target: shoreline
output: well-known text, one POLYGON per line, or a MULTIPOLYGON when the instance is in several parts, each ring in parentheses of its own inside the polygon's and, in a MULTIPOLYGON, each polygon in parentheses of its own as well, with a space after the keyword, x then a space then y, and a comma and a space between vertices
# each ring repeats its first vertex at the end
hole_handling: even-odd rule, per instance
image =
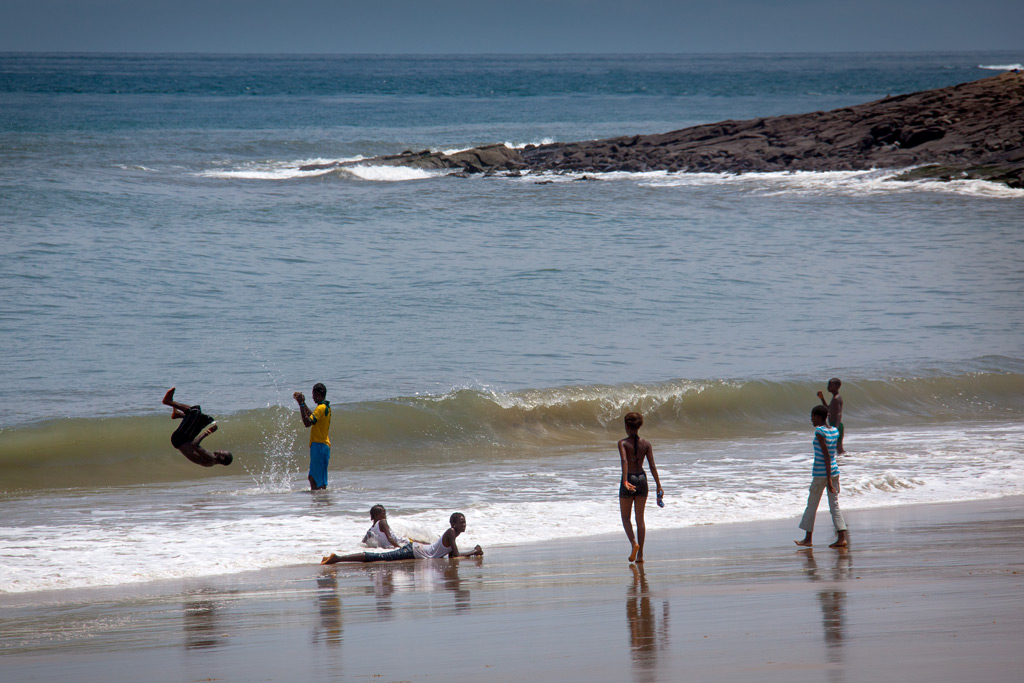
POLYGON ((678 680, 684 671, 687 678, 792 682, 806 680, 1006 680, 1024 663, 1015 635, 1024 632, 1024 616, 1017 607, 1024 596, 1024 496, 979 501, 911 505, 848 512, 852 544, 848 551, 829 550, 829 516, 819 510, 817 546, 809 553, 791 545, 799 535, 796 519, 714 525, 648 532, 645 566, 628 565, 624 533, 558 543, 486 548, 484 558, 320 567, 316 563, 200 579, 0 596, 5 622, 0 669, 15 679, 55 677, 73 666, 78 680, 134 679, 163 680, 294 680, 304 677, 379 678, 383 680, 424 680, 442 673, 453 680, 543 680, 556 670, 595 680, 678 680))

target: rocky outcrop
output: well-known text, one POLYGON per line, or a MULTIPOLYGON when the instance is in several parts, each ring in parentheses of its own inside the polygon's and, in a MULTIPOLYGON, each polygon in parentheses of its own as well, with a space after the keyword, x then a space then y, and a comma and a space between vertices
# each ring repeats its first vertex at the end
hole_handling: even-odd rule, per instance
POLYGON ((324 164, 312 164, 299 167, 304 171, 329 169, 359 164, 372 165, 403 166, 424 169, 450 169, 470 173, 480 173, 502 171, 512 171, 527 168, 519 151, 508 147, 503 144, 494 144, 449 154, 424 150, 419 152, 405 151, 397 155, 382 156, 358 162, 335 162, 324 164))
POLYGON ((524 148, 522 155, 529 168, 584 172, 617 170, 634 171, 657 170, 698 172, 807 171, 861 170, 875 168, 903 168, 925 164, 941 164, 948 167, 1024 165, 1024 74, 1007 73, 962 85, 887 98, 862 105, 825 112, 709 124, 666 133, 573 143, 564 143, 524 148))
POLYGON ((455 170, 462 173, 544 171, 581 173, 619 171, 721 172, 862 170, 876 168, 898 169, 934 164, 932 176, 921 170, 916 177, 955 178, 971 173, 1021 188, 1024 175, 1024 75, 1012 71, 988 78, 945 88, 891 97, 861 105, 829 111, 701 125, 666 133, 530 146, 517 150, 501 145, 490 145, 449 155, 438 152, 410 152, 359 162, 455 170))

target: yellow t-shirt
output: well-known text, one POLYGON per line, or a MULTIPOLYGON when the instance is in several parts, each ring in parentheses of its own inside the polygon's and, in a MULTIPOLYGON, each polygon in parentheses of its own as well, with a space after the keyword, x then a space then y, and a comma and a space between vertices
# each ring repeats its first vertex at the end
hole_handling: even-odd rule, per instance
POLYGON ((328 400, 318 404, 312 412, 310 419, 313 423, 310 429, 310 444, 317 443, 322 443, 330 447, 328 432, 330 427, 331 412, 328 400))

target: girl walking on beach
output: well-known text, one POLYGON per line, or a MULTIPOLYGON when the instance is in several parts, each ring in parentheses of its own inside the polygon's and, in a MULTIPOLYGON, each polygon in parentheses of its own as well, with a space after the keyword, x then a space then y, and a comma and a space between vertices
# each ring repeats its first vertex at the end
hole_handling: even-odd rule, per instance
POLYGON ((635 412, 629 412, 624 419, 627 436, 618 442, 622 474, 619 490, 620 511, 624 529, 632 547, 629 562, 644 562, 643 552, 646 530, 644 518, 645 507, 648 494, 648 484, 643 466, 644 458, 649 463, 659 497, 664 494, 653 457, 653 450, 650 442, 639 437, 638 432, 643 423, 642 414, 635 412), (631 522, 631 509, 635 510, 636 528, 636 537, 631 522))
POLYGON ((835 459, 839 431, 836 427, 827 425, 829 409, 822 405, 818 405, 811 410, 811 420, 815 429, 813 469, 807 504, 799 528, 805 531, 805 538, 795 542, 798 546, 811 547, 816 512, 823 491, 827 491, 830 513, 839 538, 828 547, 835 548, 844 548, 848 546, 847 526, 839 506, 838 495, 840 490, 839 479, 839 470, 835 459))

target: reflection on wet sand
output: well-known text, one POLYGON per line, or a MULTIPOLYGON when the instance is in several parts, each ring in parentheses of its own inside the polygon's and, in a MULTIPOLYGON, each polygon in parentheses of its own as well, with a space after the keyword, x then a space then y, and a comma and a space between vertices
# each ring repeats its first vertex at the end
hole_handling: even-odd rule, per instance
POLYGON ((804 560, 806 576, 813 582, 830 581, 833 585, 823 588, 816 593, 821 613, 826 660, 829 665, 829 680, 835 683, 842 683, 845 679, 844 646, 847 592, 841 584, 852 576, 852 553, 848 550, 842 549, 835 553, 835 563, 826 576, 819 569, 812 550, 799 551, 804 560))
MULTIPOLYGON (((467 569, 482 568, 483 558, 474 557, 455 560, 429 560, 382 562, 365 565, 365 572, 371 582, 366 593, 373 595, 378 616, 385 620, 393 618, 395 607, 394 595, 404 593, 432 593, 441 589, 453 595, 453 609, 460 611, 471 608, 471 592, 465 576, 467 569)), ((333 579, 340 565, 331 565, 324 575, 333 579)), ((432 604, 431 609, 444 608, 444 604, 438 605, 432 604)))
POLYGON ((630 565, 633 575, 633 581, 627 590, 626 613, 629 630, 630 646, 635 678, 643 681, 657 679, 657 668, 658 652, 668 648, 669 608, 669 601, 665 599, 660 601, 660 610, 656 611, 657 605, 652 605, 648 585, 642 565, 630 565))
MULTIPOLYGON (((444 583, 445 589, 451 591, 454 596, 454 606, 456 610, 467 610, 470 606, 470 590, 464 586, 459 574, 460 564, 463 560, 448 562, 443 571, 444 583)), ((482 559, 478 557, 472 559, 476 561, 476 566, 480 566, 482 559)))
POLYGON ((337 578, 333 572, 321 575, 317 579, 317 602, 320 618, 318 625, 314 628, 313 643, 321 642, 333 646, 340 646, 342 639, 342 618, 341 601, 338 591, 337 578))
POLYGON ((217 603, 208 591, 201 591, 191 594, 186 594, 183 609, 184 644, 186 649, 205 649, 218 647, 224 644, 224 638, 218 635, 217 603))

